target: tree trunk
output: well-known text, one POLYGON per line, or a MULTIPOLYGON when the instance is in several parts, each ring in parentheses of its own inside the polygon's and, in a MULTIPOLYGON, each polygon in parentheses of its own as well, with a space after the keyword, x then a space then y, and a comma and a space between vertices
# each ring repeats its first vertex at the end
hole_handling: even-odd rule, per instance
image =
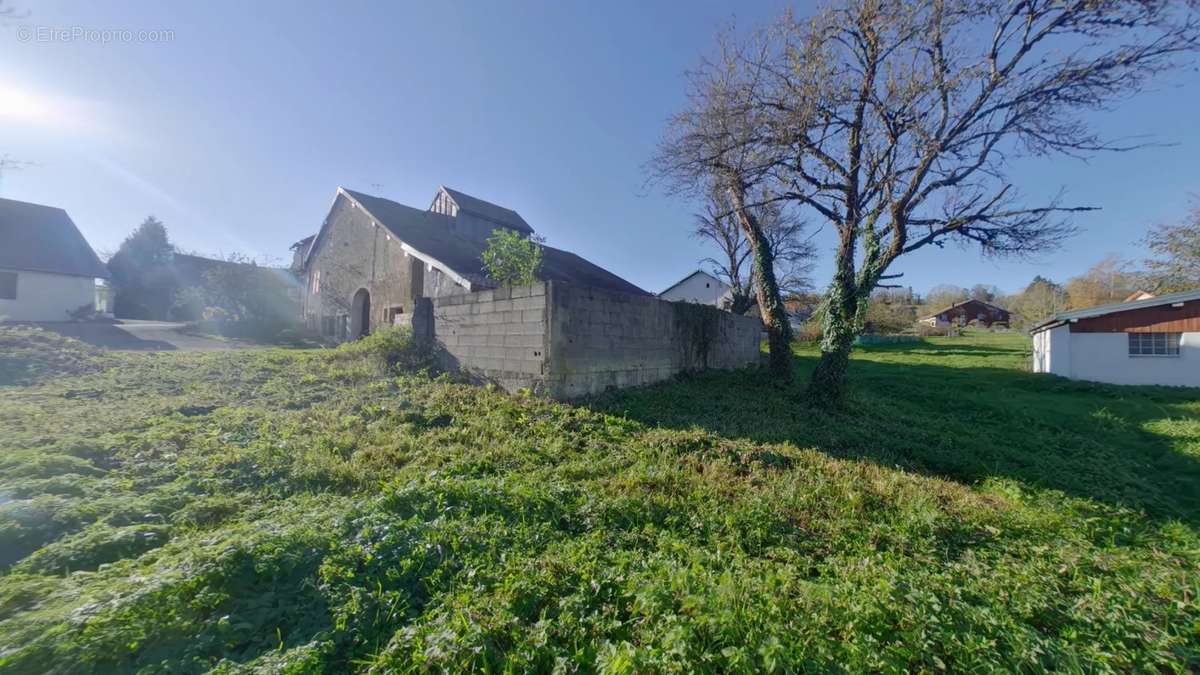
POLYGON ((825 304, 822 325, 821 355, 811 381, 809 395, 817 403, 826 406, 836 405, 843 396, 851 348, 855 339, 861 331, 862 311, 865 307, 859 294, 854 272, 854 237, 850 234, 844 237, 836 261, 835 275, 828 292, 825 304))
POLYGON ((743 194, 738 188, 730 188, 731 200, 739 222, 745 232, 753 252, 755 275, 757 279, 755 289, 761 316, 768 334, 769 358, 769 369, 776 382, 788 382, 791 378, 791 330, 774 271, 774 256, 770 244, 753 213, 746 208, 743 194))
POLYGON ((826 406, 838 404, 843 395, 851 348, 857 334, 854 315, 847 315, 846 308, 839 303, 830 302, 825 311, 822 324, 821 356, 812 377, 810 388, 810 396, 817 402, 826 406))

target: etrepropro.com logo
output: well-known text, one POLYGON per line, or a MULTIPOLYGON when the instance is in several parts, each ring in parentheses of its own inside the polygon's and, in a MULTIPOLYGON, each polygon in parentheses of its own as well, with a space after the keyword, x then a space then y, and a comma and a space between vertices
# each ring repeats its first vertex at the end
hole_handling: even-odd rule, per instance
POLYGON ((80 26, 57 26, 21 24, 16 27, 17 41, 29 43, 62 43, 83 42, 105 44, 121 44, 164 43, 174 41, 175 31, 171 29, 141 29, 95 28, 80 26))

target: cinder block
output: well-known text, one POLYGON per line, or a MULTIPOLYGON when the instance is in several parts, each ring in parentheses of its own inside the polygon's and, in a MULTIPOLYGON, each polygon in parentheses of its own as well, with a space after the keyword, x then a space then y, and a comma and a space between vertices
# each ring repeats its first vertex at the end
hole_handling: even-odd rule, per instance
POLYGON ((470 360, 472 367, 495 371, 502 370, 504 362, 502 358, 482 357, 477 357, 471 356, 470 360))
POLYGON ((501 346, 496 346, 489 343, 484 345, 471 348, 470 353, 472 357, 497 358, 502 358, 506 356, 505 349, 501 346))
POLYGON ((545 301, 543 297, 525 297, 521 298, 514 298, 511 302, 512 306, 511 309, 522 310, 542 310, 545 306, 545 301))
POLYGON ((543 336, 539 334, 532 334, 524 335, 511 332, 503 337, 503 344, 508 347, 541 347, 544 341, 543 336))
POLYGON ((504 359, 504 370, 511 372, 528 372, 528 374, 540 374, 541 370, 541 363, 525 359, 504 359))

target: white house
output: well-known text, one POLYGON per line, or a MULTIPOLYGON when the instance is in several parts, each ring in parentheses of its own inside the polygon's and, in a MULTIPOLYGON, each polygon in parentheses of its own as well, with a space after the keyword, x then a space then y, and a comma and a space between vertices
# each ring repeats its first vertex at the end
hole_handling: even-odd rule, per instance
POLYGON ((0 198, 0 320, 19 321, 68 321, 77 310, 96 307, 96 278, 108 278, 108 271, 63 209, 0 198))
POLYGON ((662 299, 670 301, 681 301, 722 307, 729 301, 731 290, 730 286, 712 275, 699 269, 688 275, 657 295, 662 299))
POLYGON ((1035 372, 1050 373, 1074 379, 1121 384, 1185 386, 1200 387, 1200 289, 1191 291, 1061 313, 1033 329, 1033 368, 1035 372))

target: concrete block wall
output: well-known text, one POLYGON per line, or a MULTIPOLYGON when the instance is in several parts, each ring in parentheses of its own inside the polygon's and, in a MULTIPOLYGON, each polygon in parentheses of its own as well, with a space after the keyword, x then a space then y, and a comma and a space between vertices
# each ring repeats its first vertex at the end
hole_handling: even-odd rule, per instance
POLYGON ((715 308, 546 281, 535 285, 496 289, 432 299, 433 333, 450 365, 511 390, 526 388, 557 398, 572 398, 614 389, 663 381, 681 372, 715 368, 739 368, 759 363, 762 323, 756 318, 733 315, 715 308))
POLYGON ((540 283, 535 285, 493 289, 477 292, 432 298, 433 332, 450 367, 455 367, 497 384, 510 391, 523 388, 541 391, 545 369, 547 349, 547 284, 540 283))
POLYGON ((669 302, 648 296, 638 296, 597 289, 550 282, 548 292, 549 355, 543 389, 549 395, 560 398, 571 398, 600 392, 607 389, 642 385, 665 380, 681 372, 715 368, 728 369, 756 365, 760 360, 761 320, 735 315, 712 307, 695 304, 669 302))

